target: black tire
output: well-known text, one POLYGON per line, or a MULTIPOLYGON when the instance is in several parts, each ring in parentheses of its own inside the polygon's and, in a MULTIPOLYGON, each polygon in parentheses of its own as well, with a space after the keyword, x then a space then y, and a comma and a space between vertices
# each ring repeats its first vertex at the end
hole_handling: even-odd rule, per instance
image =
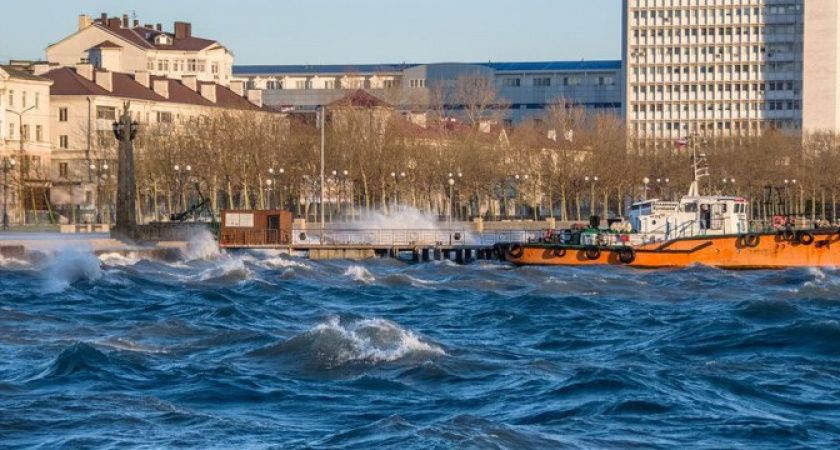
POLYGON ((782 232, 783 236, 783 240, 787 242, 788 242, 792 241, 794 237, 794 233, 791 229, 786 229, 782 232))
POLYGON ((523 256, 524 254, 524 247, 522 244, 518 243, 514 243, 509 246, 507 250, 507 254, 508 254, 514 258, 519 258, 523 256))
POLYGON ((811 245, 814 241, 814 234, 809 231, 803 230, 798 232, 797 233, 797 241, 801 244, 806 246, 811 245))
POLYGON ((503 260, 504 254, 501 244, 495 243, 492 248, 492 253, 495 258, 499 260, 503 260))
POLYGON ((636 253, 634 249, 630 247, 624 247, 618 251, 618 256, 620 261, 625 264, 631 264, 635 261, 636 257, 636 253))
POLYGON ((760 236, 757 234, 746 234, 741 236, 741 243, 746 247, 754 248, 758 246, 760 242, 760 236))
POLYGON ((553 253, 554 257, 561 258, 565 256, 566 254, 566 249, 562 247, 555 247, 553 251, 553 253))
POLYGON ((588 260, 593 261, 599 259, 601 255, 601 251, 600 248, 593 246, 589 246, 585 248, 585 254, 588 260))

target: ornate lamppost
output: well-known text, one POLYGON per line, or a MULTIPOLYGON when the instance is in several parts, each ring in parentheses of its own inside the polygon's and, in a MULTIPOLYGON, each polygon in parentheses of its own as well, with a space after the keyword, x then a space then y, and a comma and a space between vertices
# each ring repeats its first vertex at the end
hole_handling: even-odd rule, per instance
POLYGON ((8 171, 14 170, 16 163, 15 159, 11 158, 3 158, 3 173, 4 177, 3 182, 3 206, 2 227, 4 231, 9 230, 9 219, 7 211, 8 205, 8 171))

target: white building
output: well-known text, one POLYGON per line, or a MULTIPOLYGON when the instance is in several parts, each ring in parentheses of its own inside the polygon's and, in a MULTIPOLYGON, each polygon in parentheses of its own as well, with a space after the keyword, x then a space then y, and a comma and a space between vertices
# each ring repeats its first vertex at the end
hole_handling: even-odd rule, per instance
POLYGON ((623 0, 624 16, 623 22, 624 112, 630 132, 640 139, 656 142, 667 142, 693 135, 710 136, 756 135, 768 127, 785 130, 840 132, 840 118, 838 114, 840 55, 838 55, 840 19, 838 0, 671 0, 623 0))
POLYGON ((108 18, 104 13, 96 20, 84 15, 79 16, 78 31, 46 48, 48 62, 71 67, 81 63, 91 63, 98 69, 124 73, 148 72, 154 76, 164 76, 174 79, 180 79, 186 76, 196 77, 200 81, 218 83, 224 85, 230 84, 233 60, 233 54, 216 40, 198 38, 192 34, 192 24, 185 22, 174 22, 174 32, 166 32, 160 24, 155 25, 147 24, 141 26, 137 19, 130 23, 128 16, 108 18))
MULTIPOLYGON (((365 89, 401 110, 423 111, 438 101, 435 97, 441 89, 449 100, 453 100, 452 92, 458 79, 465 76, 478 76, 491 80, 497 89, 498 99, 509 107, 508 122, 515 122, 534 116, 545 110, 552 102, 562 99, 576 103, 591 111, 619 112, 621 107, 621 61, 556 61, 550 62, 476 63, 398 64, 368 65, 286 65, 234 66, 235 77, 247 79, 250 96, 269 106, 292 109, 305 109, 329 103, 347 95, 347 90, 365 89)), ((455 115, 460 106, 451 102, 447 105, 455 115)))

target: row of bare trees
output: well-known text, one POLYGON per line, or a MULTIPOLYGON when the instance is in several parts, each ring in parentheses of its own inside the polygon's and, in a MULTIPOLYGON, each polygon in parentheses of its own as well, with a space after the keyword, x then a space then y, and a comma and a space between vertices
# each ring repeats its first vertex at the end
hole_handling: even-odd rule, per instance
MULTIPOLYGON (((624 216, 629 203, 647 197, 676 198, 685 193, 693 178, 690 149, 667 146, 656 149, 634 145, 619 117, 604 113, 589 114, 571 102, 559 99, 537 117, 514 128, 499 126, 507 109, 492 87, 466 77, 454 92, 463 94, 454 100, 432 89, 431 110, 417 116, 380 104, 337 104, 327 109, 325 133, 326 183, 320 197, 320 133, 315 115, 287 115, 256 112, 220 111, 174 124, 144 129, 138 152, 138 186, 141 209, 150 220, 158 220, 197 202, 200 194, 210 199, 213 209, 287 208, 310 220, 316 220, 322 206, 328 221, 364 219, 377 211, 390 212, 404 204, 442 218, 450 214, 461 220, 481 217, 490 220, 556 218, 560 220, 583 220, 589 215, 624 216), (447 115, 446 105, 454 102, 464 106, 457 120, 447 115)), ((840 142, 828 135, 793 137, 770 131, 759 137, 694 142, 708 158, 711 175, 701 184, 702 193, 741 195, 751 201, 753 218, 765 218, 782 212, 797 213, 817 219, 837 220, 837 193, 840 188, 840 142)))

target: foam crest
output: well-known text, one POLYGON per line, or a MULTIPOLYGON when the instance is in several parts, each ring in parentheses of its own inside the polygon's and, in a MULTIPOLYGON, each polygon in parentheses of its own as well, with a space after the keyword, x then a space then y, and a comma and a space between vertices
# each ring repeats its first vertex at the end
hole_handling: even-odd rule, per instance
POLYGON ((331 362, 339 365, 351 362, 387 362, 399 360, 411 356, 442 356, 446 354, 444 350, 438 346, 425 342, 412 332, 401 327, 394 322, 383 319, 368 319, 343 322, 337 317, 333 317, 327 322, 318 325, 303 336, 306 339, 311 339, 317 350, 316 355, 327 358, 331 362))
POLYGON ((305 263, 292 259, 280 257, 274 257, 266 260, 258 261, 257 264, 262 267, 268 269, 294 269, 298 268, 308 270, 312 270, 311 266, 305 263))
POLYGON ((365 268, 361 266, 357 265, 349 266, 343 275, 347 277, 351 277, 353 280, 367 284, 371 284, 375 281, 375 277, 365 268))
POLYGON ((106 253, 99 255, 98 260, 103 264, 109 266, 129 266, 137 264, 140 260, 133 255, 129 256, 125 256, 118 253, 106 253))
POLYGON ((74 248, 69 248, 56 254, 54 258, 48 262, 43 271, 45 279, 45 291, 48 293, 56 293, 64 291, 74 284, 81 281, 89 281, 93 282, 99 280, 103 275, 100 261, 92 252, 74 248))
POLYGON ((188 279, 188 280, 202 282, 208 281, 217 282, 238 282, 253 279, 253 273, 246 266, 243 260, 239 259, 228 259, 222 261, 218 264, 206 269, 188 279))

